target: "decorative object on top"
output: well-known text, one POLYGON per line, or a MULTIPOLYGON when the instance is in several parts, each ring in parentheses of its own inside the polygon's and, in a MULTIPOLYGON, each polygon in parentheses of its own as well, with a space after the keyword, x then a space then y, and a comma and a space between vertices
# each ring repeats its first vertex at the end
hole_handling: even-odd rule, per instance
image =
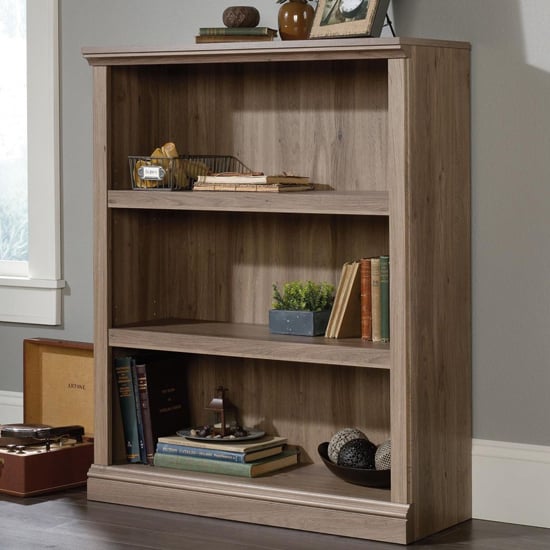
POLYGON ((375 487, 389 487, 391 479, 391 441, 387 440, 378 447, 368 439, 364 432, 356 428, 344 428, 335 433, 329 442, 320 443, 318 451, 328 469, 339 477, 351 483, 375 487))
POLYGON ((209 404, 205 409, 212 412, 212 427, 211 432, 215 435, 219 434, 222 438, 229 435, 233 435, 237 437, 246 436, 246 431, 239 425, 237 415, 237 408, 224 394, 229 390, 221 385, 216 388, 216 394, 211 400, 209 404))
POLYGON ((311 5, 308 0, 277 0, 277 3, 282 4, 278 13, 278 19, 279 33, 282 40, 304 40, 309 38, 315 15, 315 10, 311 5))
POLYGON ((277 285, 273 283, 273 308, 269 312, 269 327, 271 333, 307 336, 314 336, 323 335, 325 332, 334 298, 334 285, 327 283, 315 283, 311 281, 295 281, 286 283, 281 294, 277 285))
POLYGON ((325 38, 329 37, 356 36, 375 37, 380 36, 385 19, 389 4, 389 0, 319 0, 312 28, 310 34, 310 38, 325 38))
POLYGON ((250 28, 255 27, 259 24, 260 18, 260 13, 257 8, 250 6, 230 6, 224 10, 222 17, 223 22, 226 27, 246 27, 250 28))

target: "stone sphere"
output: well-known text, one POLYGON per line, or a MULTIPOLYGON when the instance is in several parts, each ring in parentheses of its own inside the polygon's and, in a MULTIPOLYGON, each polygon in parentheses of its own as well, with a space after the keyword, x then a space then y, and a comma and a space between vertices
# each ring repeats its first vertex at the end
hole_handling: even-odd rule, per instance
POLYGON ((355 439, 368 439, 366 435, 361 431, 355 428, 345 428, 340 430, 333 435, 328 446, 328 456, 331 461, 336 464, 338 461, 338 457, 340 450, 344 444, 355 439))
POLYGON ((375 469, 375 461, 376 445, 375 445, 367 439, 355 439, 350 441, 349 441, 342 446, 338 455, 337 465, 341 466, 357 468, 371 469, 375 469))
POLYGON ((375 456, 375 464, 376 470, 391 470, 391 440, 387 440, 378 446, 375 456))

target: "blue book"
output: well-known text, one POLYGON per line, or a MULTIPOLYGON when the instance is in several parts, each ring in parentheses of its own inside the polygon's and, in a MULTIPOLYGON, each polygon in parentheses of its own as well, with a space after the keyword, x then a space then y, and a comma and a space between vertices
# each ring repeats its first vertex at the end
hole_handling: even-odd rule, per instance
POLYGON ((224 450, 221 444, 219 449, 197 447, 190 445, 179 445, 162 442, 157 443, 157 453, 161 454, 177 456, 183 456, 238 463, 247 463, 276 455, 282 452, 284 445, 278 445, 271 447, 250 452, 243 452, 224 450))

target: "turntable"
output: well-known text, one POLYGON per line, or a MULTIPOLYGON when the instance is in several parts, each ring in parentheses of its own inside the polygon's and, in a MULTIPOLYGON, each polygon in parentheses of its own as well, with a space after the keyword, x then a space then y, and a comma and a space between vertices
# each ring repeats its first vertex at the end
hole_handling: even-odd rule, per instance
POLYGON ((91 344, 58 340, 37 338, 24 340, 24 424, 0 424, 0 492, 21 497, 33 496, 83 485, 87 483, 87 473, 93 461, 93 348, 91 344))

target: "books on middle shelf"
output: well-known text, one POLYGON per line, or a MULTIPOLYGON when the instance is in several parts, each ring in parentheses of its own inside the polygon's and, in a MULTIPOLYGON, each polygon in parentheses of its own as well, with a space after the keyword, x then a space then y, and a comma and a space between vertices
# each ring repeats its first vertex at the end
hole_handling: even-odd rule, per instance
POLYGON ((286 447, 287 438, 278 436, 265 436, 257 440, 238 441, 221 443, 202 440, 191 440, 176 435, 159 438, 154 459, 155 466, 250 477, 254 477, 279 470, 298 463, 298 449, 286 447))
POLYGON ((340 280, 337 286, 334 302, 325 337, 332 338, 349 338, 360 337, 364 340, 376 342, 389 342, 390 337, 389 320, 389 256, 383 255, 378 257, 364 258, 347 262, 343 265, 340 280))

